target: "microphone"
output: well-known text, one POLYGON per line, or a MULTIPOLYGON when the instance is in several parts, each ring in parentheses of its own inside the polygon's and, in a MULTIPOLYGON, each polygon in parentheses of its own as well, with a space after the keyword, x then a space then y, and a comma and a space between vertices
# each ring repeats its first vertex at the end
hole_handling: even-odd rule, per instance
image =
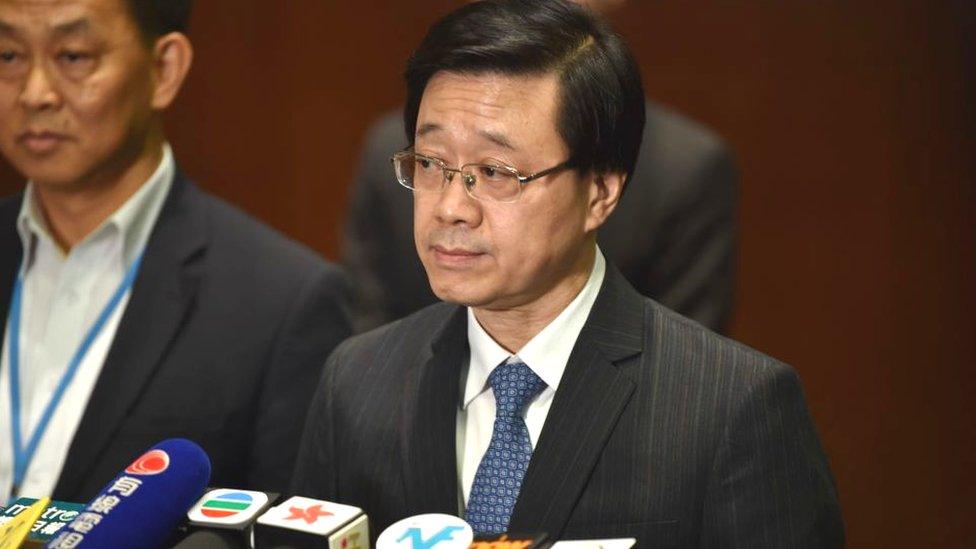
POLYGON ((463 520, 453 515, 432 513, 413 516, 401 520, 388 527, 380 534, 376 544, 376 549, 430 549, 436 545, 438 549, 468 549, 473 540, 474 536, 471 526, 463 520))
POLYGON ((173 547, 173 549, 249 549, 253 546, 248 543, 242 543, 238 537, 228 532, 222 532, 210 530, 200 530, 191 534, 173 547))
POLYGON ((613 538, 611 539, 573 540, 559 541, 553 544, 549 549, 627 549, 636 545, 636 538, 613 538))
POLYGON ((47 549, 72 549, 76 547, 140 548, 161 546, 166 542, 189 508, 200 496, 209 481, 211 466, 206 454, 197 444, 185 439, 174 438, 162 441, 133 462, 105 487, 67 527, 47 545, 47 549))
POLYGON ((547 542, 548 535, 544 533, 532 534, 506 533, 498 535, 477 535, 468 549, 537 549, 548 548, 551 544, 547 542))
POLYGON ((49 498, 42 498, 19 510, 17 516, 12 517, 0 524, 0 548, 16 548, 28 543, 27 539, 36 520, 40 517, 50 500, 49 498))
MULTIPOLYGON (((53 538, 64 527, 75 519, 85 508, 85 504, 56 501, 50 501, 42 510, 41 514, 33 521, 27 541, 31 544, 42 546, 53 538)), ((22 497, 14 501, 5 511, 0 507, 0 524, 3 524, 19 516, 39 501, 34 498, 22 497)), ((1 543, 0 547, 4 547, 1 543)))
POLYGON ((295 548, 318 547, 327 547, 331 549, 369 549, 369 539, 368 520, 362 509, 352 506, 297 496, 294 496, 269 510, 258 518, 255 530, 255 547, 295 548))
POLYGON ((240 547, 252 547, 254 539, 254 524, 258 516, 268 509, 280 496, 275 493, 225 488, 215 488, 206 492, 187 513, 188 529, 191 534, 201 531, 215 532, 225 539, 232 540, 240 547))

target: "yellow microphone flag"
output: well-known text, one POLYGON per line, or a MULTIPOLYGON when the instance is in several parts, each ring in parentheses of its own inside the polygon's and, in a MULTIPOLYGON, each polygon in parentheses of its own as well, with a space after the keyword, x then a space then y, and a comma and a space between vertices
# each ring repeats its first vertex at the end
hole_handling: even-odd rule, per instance
POLYGON ((45 497, 38 500, 7 523, 0 525, 0 549, 17 549, 28 536, 33 525, 45 510, 51 501, 49 497, 45 497))

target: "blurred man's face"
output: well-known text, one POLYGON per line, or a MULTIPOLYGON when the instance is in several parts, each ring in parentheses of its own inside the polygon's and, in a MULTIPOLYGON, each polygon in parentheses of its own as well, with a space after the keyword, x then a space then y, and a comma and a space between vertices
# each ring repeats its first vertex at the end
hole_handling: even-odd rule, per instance
POLYGON ((140 154, 152 119, 153 61, 152 51, 146 47, 124 0, 0 0, 0 150, 21 173, 38 184, 66 188, 107 180, 119 173, 140 154))
MULTIPOLYGON (((592 252, 593 217, 588 207, 589 185, 575 170, 563 170, 525 184, 518 202, 506 203, 474 199, 466 193, 460 177, 455 177, 442 192, 415 192, 415 243, 435 294, 441 299, 485 309, 504 310, 531 303, 550 292, 580 266, 582 258, 592 252)), ((556 129, 558 83, 555 76, 461 75, 441 71, 429 81, 419 106, 415 152, 443 160, 450 168, 472 163, 499 163, 516 167, 524 176, 554 166, 568 159, 569 151, 556 129)))

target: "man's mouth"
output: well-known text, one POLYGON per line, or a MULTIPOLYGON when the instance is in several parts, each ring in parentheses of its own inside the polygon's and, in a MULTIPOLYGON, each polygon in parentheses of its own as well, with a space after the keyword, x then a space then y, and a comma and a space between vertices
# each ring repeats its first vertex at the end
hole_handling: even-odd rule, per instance
POLYGON ((36 154, 44 154, 49 153, 55 149, 68 139, 67 135, 61 133, 45 130, 28 130, 18 136, 17 141, 30 152, 36 154))
POLYGON ((435 245, 431 247, 438 263, 447 266, 464 266, 476 261, 486 254, 481 251, 458 247, 450 247, 435 245))

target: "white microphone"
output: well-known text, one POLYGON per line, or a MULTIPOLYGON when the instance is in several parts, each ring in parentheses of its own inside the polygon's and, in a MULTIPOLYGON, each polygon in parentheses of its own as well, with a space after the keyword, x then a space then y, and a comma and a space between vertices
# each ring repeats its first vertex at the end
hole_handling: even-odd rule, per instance
POLYGON ((255 547, 295 548, 316 547, 327 547, 331 549, 370 549, 368 520, 362 509, 357 507, 303 497, 295 496, 268 510, 259 517, 255 529, 255 547))
MULTIPOLYGON (((278 498, 278 494, 266 492, 227 488, 210 488, 194 505, 187 513, 188 524, 186 529, 190 536, 202 531, 210 531, 228 540, 234 539, 240 547, 254 547, 254 525, 259 515, 266 511, 278 498)), ((204 539, 200 535, 193 539, 204 539)))
POLYGON ((474 538, 472 527, 462 519, 452 515, 434 513, 413 516, 401 520, 388 527, 380 534, 376 544, 376 549, 456 549, 468 549, 474 538))

